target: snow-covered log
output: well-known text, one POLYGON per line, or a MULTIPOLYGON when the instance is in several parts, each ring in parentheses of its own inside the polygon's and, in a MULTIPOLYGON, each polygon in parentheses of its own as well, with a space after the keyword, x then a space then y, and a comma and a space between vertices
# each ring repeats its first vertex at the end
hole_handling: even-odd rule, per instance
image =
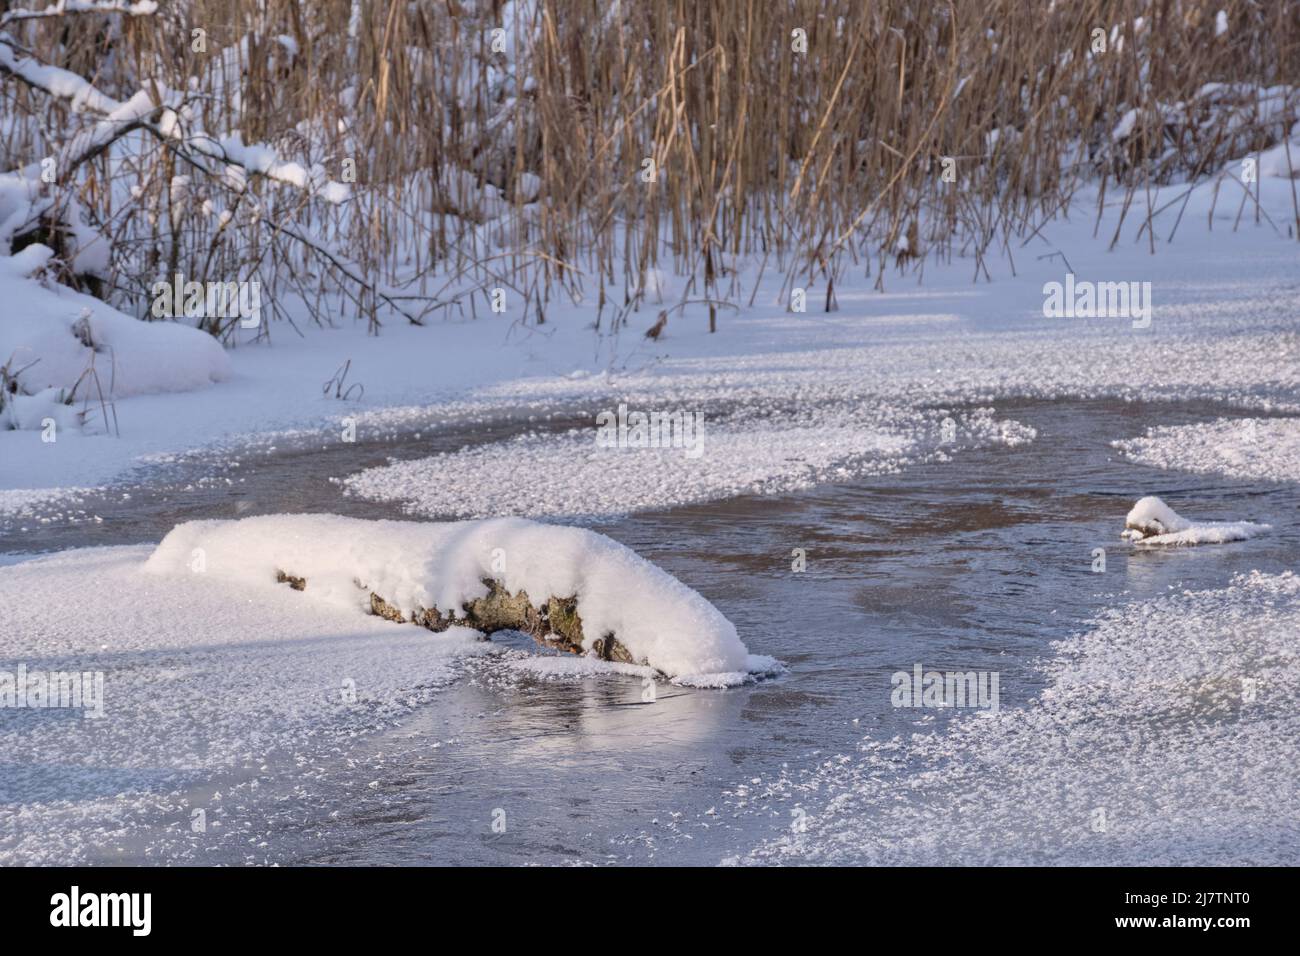
POLYGON ((684 683, 732 684, 752 673, 773 670, 775 661, 749 654, 732 625, 708 600, 621 544, 591 531, 515 519, 441 523, 371 521, 328 515, 272 515, 233 521, 199 521, 180 525, 167 535, 146 564, 147 572, 166 575, 204 574, 245 584, 250 590, 287 584, 311 599, 352 607, 402 623, 414 622, 437 632, 457 624, 485 631, 521 630, 550 647, 618 662, 645 665, 684 683))

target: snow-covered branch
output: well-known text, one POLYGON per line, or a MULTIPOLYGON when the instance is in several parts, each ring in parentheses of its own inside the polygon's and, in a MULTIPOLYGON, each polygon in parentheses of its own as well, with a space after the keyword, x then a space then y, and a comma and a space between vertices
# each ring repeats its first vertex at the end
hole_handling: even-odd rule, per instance
MULTIPOLYGON (((185 131, 181 116, 184 104, 178 99, 170 105, 157 103, 157 95, 141 90, 125 102, 113 99, 77 73, 43 62, 19 49, 13 39, 0 33, 0 73, 13 76, 29 86, 55 98, 68 101, 74 112, 95 114, 103 118, 90 133, 92 149, 84 149, 85 144, 67 152, 87 158, 100 152, 108 143, 133 129, 144 128, 179 150, 235 167, 247 174, 297 188, 333 204, 341 204, 351 196, 348 185, 325 178, 321 169, 308 170, 296 162, 283 161, 268 145, 246 145, 238 135, 216 138, 201 130, 185 131)), ((156 90, 166 90, 161 84, 153 83, 156 90)), ((206 169, 210 174, 219 175, 219 170, 206 169)))
POLYGON ((70 14, 122 14, 133 17, 153 15, 159 8, 155 0, 88 0, 56 0, 56 2, 43 9, 37 10, 21 8, 6 11, 0 15, 0 30, 5 28, 16 22, 41 19, 55 18, 70 14))
POLYGON ((4 34, 0 34, 0 73, 14 77, 29 86, 55 98, 68 101, 75 112, 88 111, 105 115, 110 114, 121 106, 120 102, 97 89, 94 85, 76 73, 41 61, 21 49, 15 40, 4 34))

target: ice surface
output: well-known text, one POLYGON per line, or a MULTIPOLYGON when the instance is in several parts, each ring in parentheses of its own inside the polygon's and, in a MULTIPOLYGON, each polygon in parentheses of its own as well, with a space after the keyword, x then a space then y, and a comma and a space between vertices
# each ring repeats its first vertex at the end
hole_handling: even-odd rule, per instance
POLYGON ((76 500, 79 496, 91 493, 93 489, 70 488, 66 489, 20 489, 0 490, 0 516, 33 516, 38 509, 57 503, 63 503, 76 500))
POLYGON ((1144 436, 1113 442, 1134 461, 1158 467, 1199 473, 1218 474, 1238 479, 1300 482, 1300 418, 1222 418, 1216 421, 1198 424, 1153 427, 1144 436))
MULTIPOLYGON (((512 514, 536 516, 596 516, 678 506, 746 494, 781 494, 810 488, 819 483, 893 472, 938 450, 943 437, 940 416, 904 411, 885 422, 875 410, 810 405, 797 417, 738 425, 705 422, 698 457, 677 448, 599 448, 595 426, 555 435, 536 434, 425 458, 397 462, 351 475, 344 483, 349 493, 376 500, 403 502, 410 513, 431 517, 480 517, 512 514)), ((951 419, 954 438, 966 446, 993 443, 1017 444, 1031 440, 1034 431, 1011 421, 997 420, 989 409, 951 419)))
POLYGON ((806 813, 803 833, 792 828, 727 862, 932 865, 1044 864, 1179 865, 1295 864, 1300 861, 1300 797, 1294 761, 1300 716, 1293 704, 1300 689, 1300 578, 1291 573, 1241 575, 1224 588, 1177 594, 1116 608, 1101 617, 1093 629, 1056 645, 1057 655, 1042 668, 1048 686, 1027 707, 959 716, 941 730, 885 740, 865 738, 854 754, 828 754, 814 765, 736 784, 728 797, 729 812, 778 815, 787 820, 796 806, 806 813))

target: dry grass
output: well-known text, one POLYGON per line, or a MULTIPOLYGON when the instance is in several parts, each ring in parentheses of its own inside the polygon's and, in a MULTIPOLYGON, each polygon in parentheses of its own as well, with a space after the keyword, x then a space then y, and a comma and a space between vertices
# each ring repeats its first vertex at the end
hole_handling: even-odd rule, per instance
MULTIPOLYGON (((337 179, 347 159, 357 164, 354 196, 342 211, 275 184, 258 183, 238 197, 177 167, 167 150, 148 140, 84 164, 73 188, 95 224, 116 239, 110 295, 140 312, 151 279, 177 271, 202 281, 260 271, 273 296, 295 293, 326 314, 325 293, 342 293, 378 327, 380 292, 350 279, 348 270, 402 290, 422 318, 433 304, 467 316, 487 306, 475 289, 507 288, 526 296, 528 321, 543 322, 552 297, 594 295, 617 316, 640 301, 646 269, 667 268, 694 277, 687 295, 716 309, 752 296, 735 281, 738 262, 759 262, 797 284, 824 281, 829 308, 835 280, 849 272, 882 281, 893 267, 922 268, 929 257, 972 256, 978 277, 988 256, 1008 256, 1087 181, 1145 218, 1150 187, 1219 170, 1227 160, 1276 144, 1296 118, 1295 94, 1279 113, 1261 110, 1261 90, 1300 77, 1300 5, 1249 0, 874 0, 643 0, 537 0, 536 4, 359 0, 355 21, 348 0, 198 0, 168 4, 153 18, 89 17, 24 25, 14 31, 30 49, 124 97, 154 79, 173 89, 191 88, 194 122, 215 135, 237 130, 337 179), (491 48, 496 26, 528 39, 513 60, 491 48), (1137 110, 1130 135, 1113 142, 1112 129, 1129 110, 1137 110), (336 264, 293 239, 308 234, 335 253, 336 264), (1110 36, 1105 53, 1089 54, 1097 27, 1110 36), (207 29, 207 53, 190 49, 195 27, 207 29), (202 204, 235 213, 224 229, 202 204), (957 183, 942 181, 943 158, 954 160, 957 183), (806 31, 807 53, 791 50, 794 30, 806 31), (1229 31, 1216 36, 1215 13, 1227 10, 1229 31), (642 179, 645 160, 655 163, 656 182, 642 179), (1241 85, 1207 95, 1211 81, 1241 85)), ((0 156, 9 168, 37 160, 74 120, 39 94, 7 83, 5 113, 18 116, 0 156)))

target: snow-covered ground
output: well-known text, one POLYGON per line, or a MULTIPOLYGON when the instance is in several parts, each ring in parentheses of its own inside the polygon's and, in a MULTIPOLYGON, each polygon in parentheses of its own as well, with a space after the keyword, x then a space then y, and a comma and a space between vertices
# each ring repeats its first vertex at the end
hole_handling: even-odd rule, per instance
MULTIPOLYGON (((8 437, 29 430, 50 445, 50 438, 82 439, 114 432, 116 403, 137 395, 184 392, 205 388, 230 376, 230 362, 224 350, 211 336, 175 322, 139 322, 95 298, 31 277, 44 268, 54 253, 48 247, 32 244, 13 256, 0 256, 0 294, 4 312, 0 327, 0 361, 6 381, 21 379, 27 393, 7 390, 0 404, 0 433, 8 437)), ((11 454, 25 460, 32 450, 10 440, 11 454)))
MULTIPOLYGON (((457 415, 485 415, 507 408, 547 409, 577 402, 588 408, 699 411, 745 402, 761 424, 743 420, 704 435, 717 442, 718 462, 671 461, 646 470, 644 486, 681 485, 680 468, 695 466, 699 487, 667 496, 677 501, 728 494, 756 483, 784 489, 809 470, 819 479, 849 457, 863 467, 886 467, 910 448, 927 409, 1021 395, 1211 398, 1262 410, 1300 412, 1300 340, 1294 327, 1296 248, 1266 222, 1237 227, 1221 206, 1211 231, 1191 214, 1208 200, 1200 187, 1174 241, 1150 255, 1131 224, 1113 253, 1094 237, 1089 196, 1081 196, 1071 221, 1056 220, 1010 259, 988 261, 994 281, 972 283, 970 263, 928 264, 922 284, 900 275, 886 277, 884 294, 868 290, 871 279, 837 286, 838 312, 791 313, 775 300, 781 282, 768 270, 751 309, 723 313, 712 336, 698 311, 675 312, 660 340, 643 338, 659 307, 652 302, 617 336, 593 334, 591 304, 555 311, 547 326, 521 325, 511 313, 414 328, 390 321, 379 337, 368 337, 361 323, 328 330, 302 323, 303 339, 283 325, 271 326, 271 344, 242 345, 228 353, 230 378, 193 391, 144 394, 158 387, 120 388, 113 400, 120 437, 62 428, 56 442, 41 441, 41 431, 0 431, 0 489, 45 489, 103 485, 156 456, 276 429, 300 429, 337 443, 353 420, 359 433, 457 415), (1064 278, 1061 251, 1081 278, 1152 282, 1153 314, 1148 329, 1121 318, 1046 318, 1043 285, 1064 278), (321 388, 350 360, 346 383, 365 386, 359 401, 325 397, 321 388), (738 481, 716 477, 742 459, 757 459, 738 481), (756 455, 757 429, 773 436, 771 447, 756 455), (808 459, 802 463, 761 462, 764 456, 808 459)), ((522 452, 572 469, 571 457, 544 442, 443 462, 460 477, 522 452)), ((1262 197, 1278 222, 1289 218, 1289 184, 1267 180, 1262 197)), ((406 495, 411 474, 364 479, 377 493, 406 495)), ((496 507, 501 497, 486 486, 459 512, 478 515, 496 507)), ((33 288, 31 280, 5 276, 0 291, 9 302, 33 288)), ((550 493, 540 513, 570 512, 575 505, 550 493)), ((1171 228, 1178 206, 1155 218, 1159 234, 1171 228)), ((745 301, 758 271, 753 267, 740 276, 745 301)), ((1182 194, 1172 186, 1155 197, 1157 206, 1182 194)), ((82 303, 69 302, 64 320, 74 322, 82 303)), ((665 303, 681 291, 668 279, 665 303)), ((142 334, 170 327, 141 326, 142 334)))
POLYGON ((6 769, 0 782, 0 862, 69 864, 97 859, 101 847, 129 843, 133 826, 146 816, 210 851, 228 839, 247 842, 247 861, 261 862, 261 834, 242 832, 257 817, 235 809, 258 799, 258 776, 281 762, 295 769, 298 791, 324 786, 325 763, 345 753, 356 736, 390 725, 454 678, 458 659, 495 650, 470 630, 455 628, 437 636, 322 602, 303 612, 303 595, 282 586, 265 588, 251 601, 244 586, 197 574, 160 576, 142 570, 151 547, 120 547, 63 553, 2 568, 0 599, 5 638, 0 670, 11 677, 65 671, 103 674, 102 717, 74 709, 6 708, 0 731, 6 769), (206 830, 194 831, 190 790, 202 784, 206 830))

